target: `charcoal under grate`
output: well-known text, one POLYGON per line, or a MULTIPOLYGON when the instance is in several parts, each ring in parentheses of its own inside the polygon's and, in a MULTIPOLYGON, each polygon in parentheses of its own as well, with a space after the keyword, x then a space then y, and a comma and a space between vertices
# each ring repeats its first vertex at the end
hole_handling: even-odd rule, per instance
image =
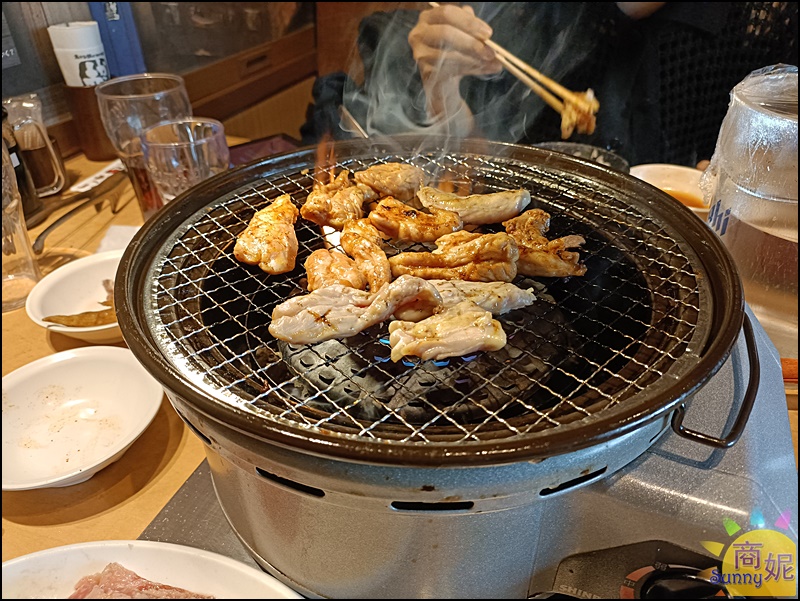
MULTIPOLYGON (((360 170, 381 162, 404 161, 422 168, 435 183, 450 182, 466 194, 526 187, 532 194, 531 208, 541 208, 551 214, 550 238, 579 233, 587 240, 580 253, 588 271, 584 277, 516 279, 515 284, 536 289, 536 304, 499 317, 509 341, 504 349, 440 361, 405 360, 394 363, 389 358, 387 322, 346 339, 296 346, 273 339, 268 330, 273 308, 293 295, 306 294, 304 260, 316 249, 330 247, 330 241, 317 226, 300 218, 295 226, 300 246, 295 271, 272 277, 231 257, 235 240, 255 212, 287 192, 300 207, 313 186, 314 153, 311 149, 249 171, 245 178, 184 211, 179 222, 165 223, 160 246, 148 260, 146 280, 151 284, 142 308, 155 349, 192 385, 214 402, 257 417, 277 427, 317 436, 429 445, 531 438, 587 423, 599 417, 633 414, 656 396, 692 371, 712 336, 711 316, 715 302, 695 248, 659 216, 658 202, 637 200, 643 190, 618 181, 622 176, 555 153, 497 145, 489 154, 372 146, 365 149, 346 145, 339 149, 335 170, 360 170)), ((388 245, 387 255, 402 250, 388 245)))

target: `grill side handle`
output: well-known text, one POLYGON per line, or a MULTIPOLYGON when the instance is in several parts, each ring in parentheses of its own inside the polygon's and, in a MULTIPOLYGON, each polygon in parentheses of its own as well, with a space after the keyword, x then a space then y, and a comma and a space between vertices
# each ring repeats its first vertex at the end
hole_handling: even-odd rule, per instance
POLYGON ((728 434, 719 438, 682 426, 685 415, 685 404, 681 403, 674 412, 671 423, 672 428, 675 433, 689 440, 716 448, 723 449, 729 448, 735 444, 741 436, 751 413, 760 383, 760 365, 753 328, 749 316, 745 314, 743 323, 749 366, 749 374, 748 385, 736 419, 728 434))

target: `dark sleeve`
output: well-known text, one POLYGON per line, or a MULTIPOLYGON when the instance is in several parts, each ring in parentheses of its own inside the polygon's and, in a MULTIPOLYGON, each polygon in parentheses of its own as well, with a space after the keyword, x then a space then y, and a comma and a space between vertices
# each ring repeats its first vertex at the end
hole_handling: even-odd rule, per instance
POLYGON ((339 108, 342 104, 345 87, 354 85, 348 76, 343 72, 335 72, 315 79, 312 89, 312 103, 308 105, 306 112, 306 120, 300 129, 302 145, 313 145, 319 143, 323 138, 328 137, 336 140, 347 139, 352 137, 340 127, 340 121, 339 108))

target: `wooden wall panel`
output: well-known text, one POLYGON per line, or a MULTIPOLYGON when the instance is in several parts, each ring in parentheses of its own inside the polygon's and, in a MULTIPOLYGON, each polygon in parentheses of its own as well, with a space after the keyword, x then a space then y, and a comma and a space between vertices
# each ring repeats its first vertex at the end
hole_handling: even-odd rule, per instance
POLYGON ((356 82, 361 83, 363 79, 363 68, 357 49, 358 30, 361 19, 367 15, 379 11, 391 11, 399 8, 422 10, 430 6, 425 2, 316 2, 317 22, 318 72, 320 76, 337 71, 343 71, 349 74, 356 82))

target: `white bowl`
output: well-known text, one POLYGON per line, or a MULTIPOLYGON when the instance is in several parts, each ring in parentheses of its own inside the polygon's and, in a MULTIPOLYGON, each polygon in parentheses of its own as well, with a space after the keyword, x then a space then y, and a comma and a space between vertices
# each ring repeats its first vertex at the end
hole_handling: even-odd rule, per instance
POLYGON ((700 181, 703 171, 689 167, 677 165, 655 163, 657 164, 644 164, 631 167, 630 174, 668 193, 690 209, 702 220, 706 221, 710 207, 705 205, 703 193, 700 187, 700 181))
POLYGON ((109 344, 123 341, 122 335, 117 321, 104 325, 88 327, 73 327, 44 321, 45 317, 56 315, 72 315, 88 311, 97 311, 109 308, 99 303, 107 299, 107 292, 103 285, 103 280, 114 280, 123 250, 114 250, 78 259, 58 268, 41 279, 31 291, 26 301, 26 311, 31 320, 48 330, 88 342, 98 344, 109 344))
POLYGON ((141 365, 129 349, 111 346, 88 346, 57 353, 27 364, 2 378, 2 491, 13 491, 74 485, 87 480, 100 470, 118 460, 150 424, 162 403, 163 388, 141 365))
POLYGON ((151 581, 182 588, 200 594, 211 595, 218 599, 304 599, 301 595, 265 572, 229 557, 192 547, 162 542, 135 540, 111 540, 75 544, 44 550, 7 561, 2 564, 2 599, 66 599, 74 590, 74 586, 82 577, 99 572, 109 563, 115 562, 151 581))

